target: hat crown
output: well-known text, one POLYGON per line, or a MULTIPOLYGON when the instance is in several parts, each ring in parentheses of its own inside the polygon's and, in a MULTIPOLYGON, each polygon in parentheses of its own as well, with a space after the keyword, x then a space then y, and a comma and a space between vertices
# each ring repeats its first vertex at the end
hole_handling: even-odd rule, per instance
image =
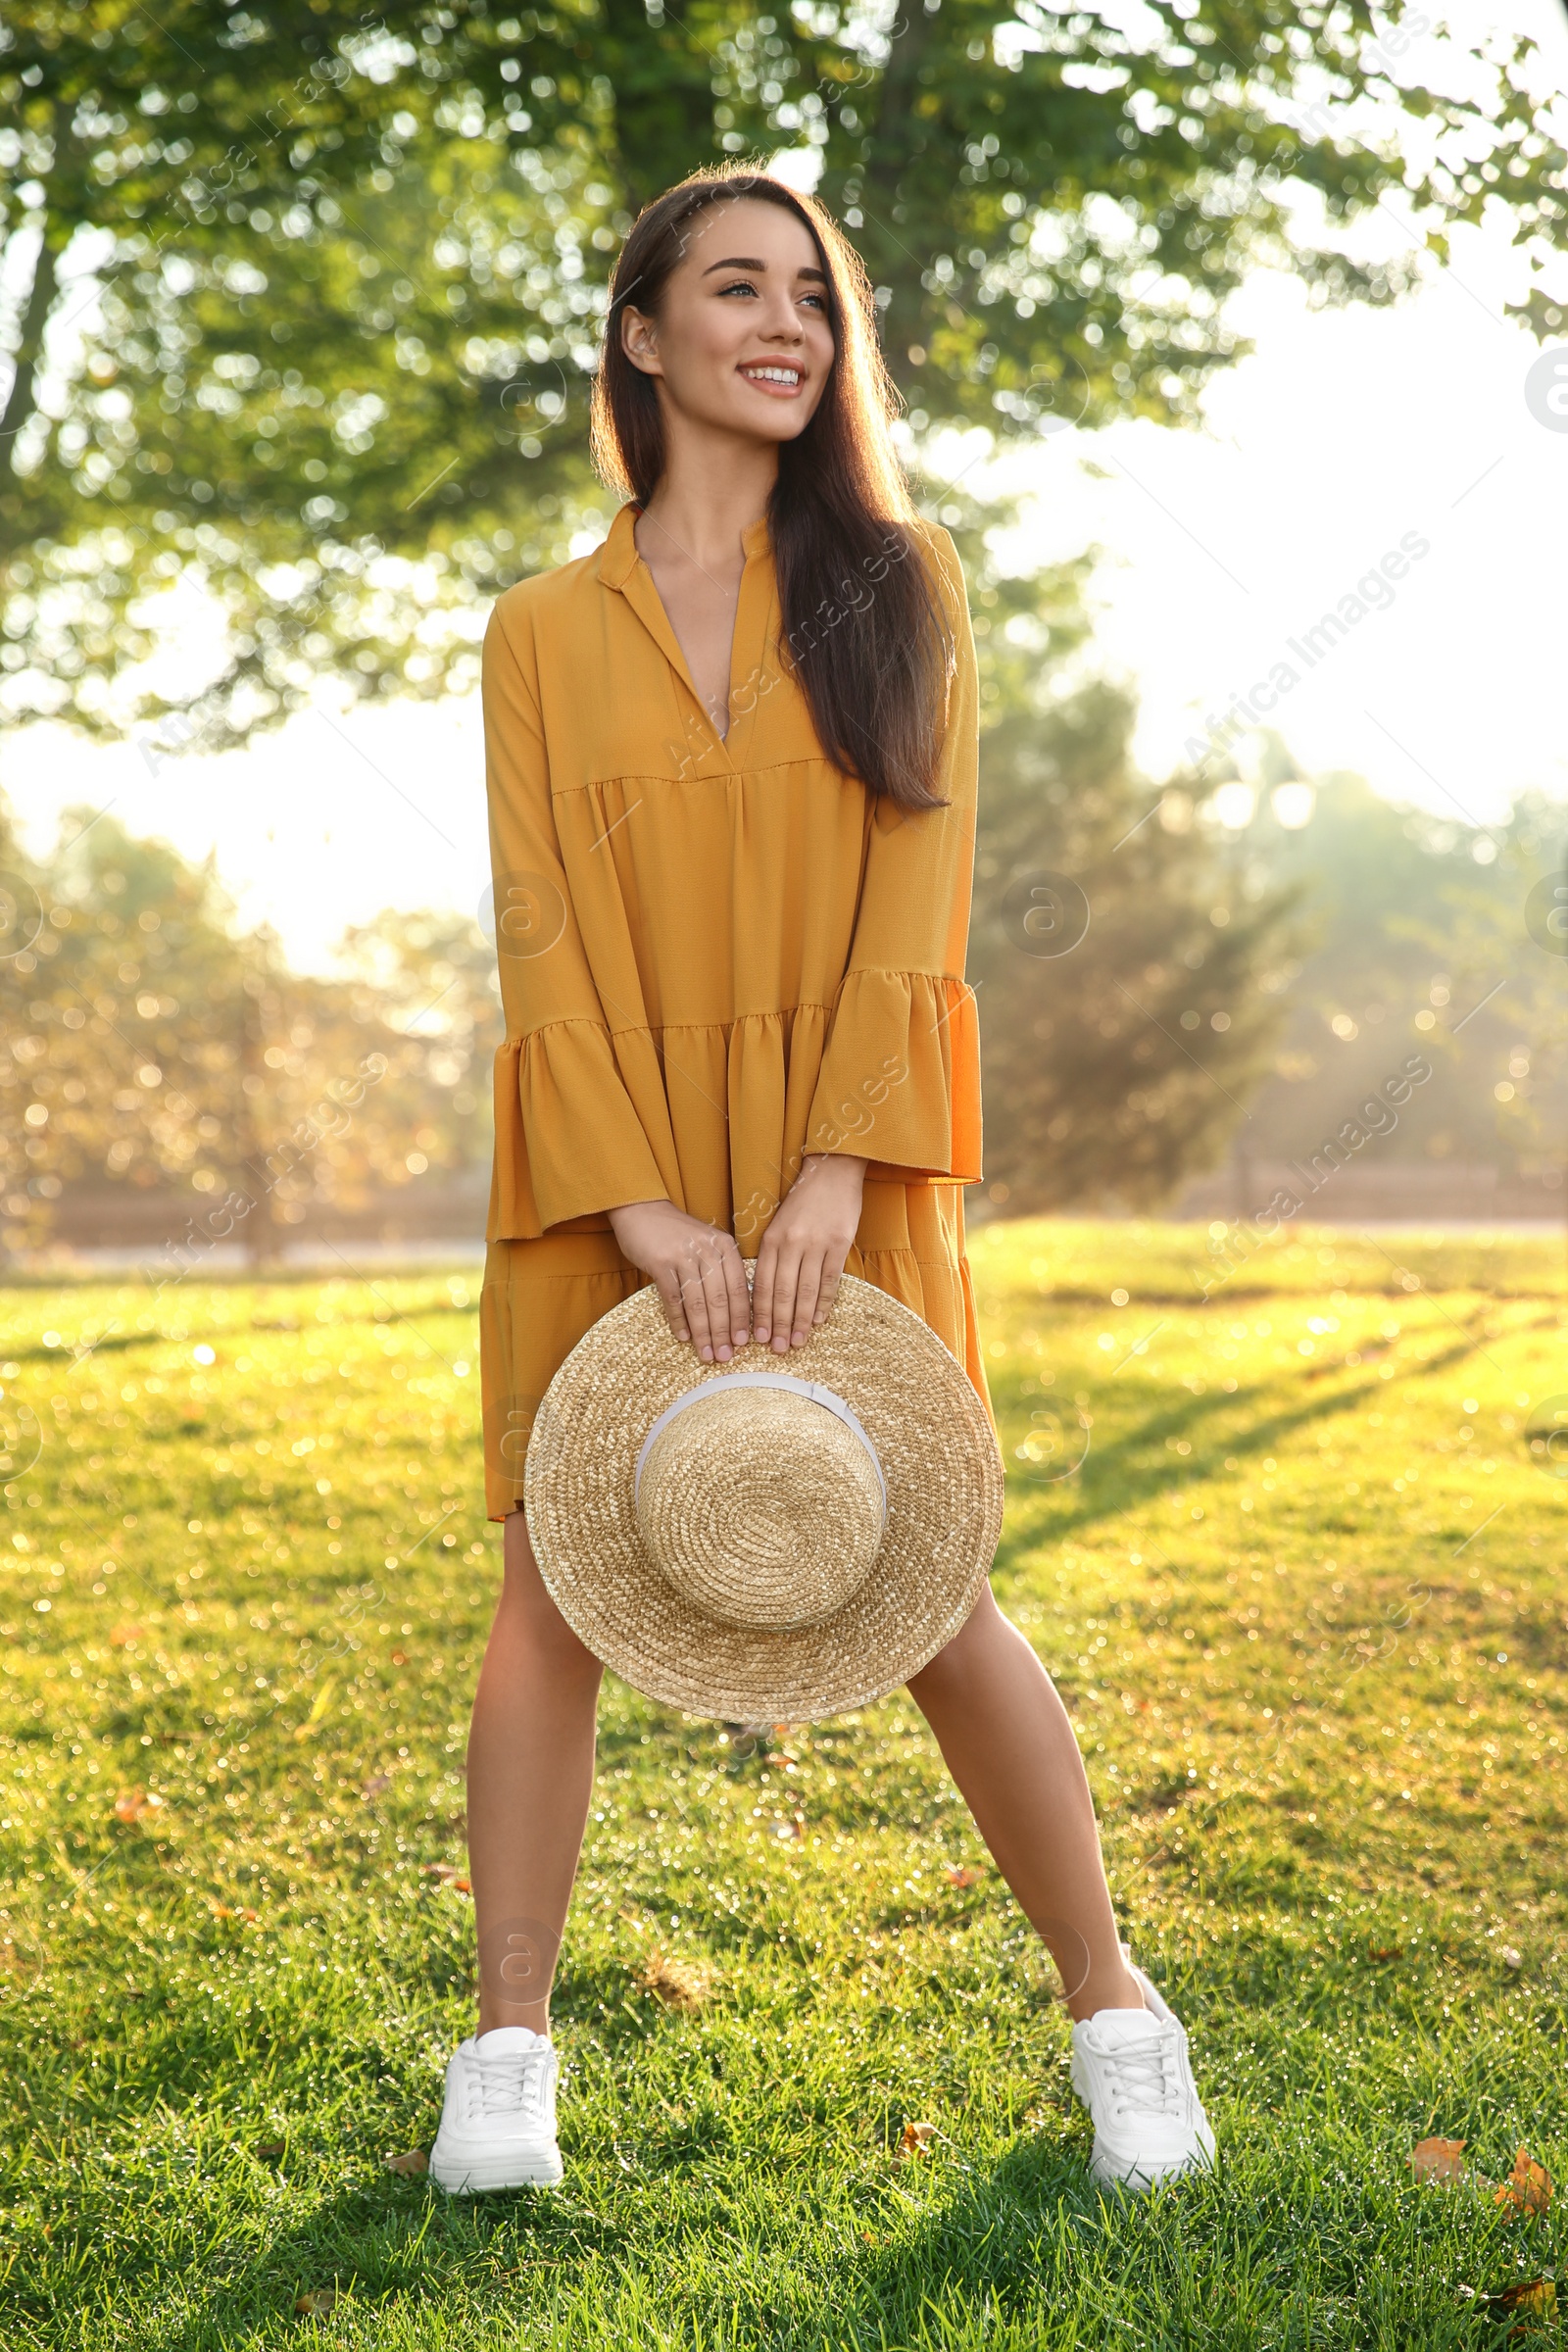
POLYGON ((716 1623, 779 1632, 821 1624, 844 1606, 864 1583, 880 1546, 885 1513, 882 1477, 868 1439, 839 1399, 803 1393, 807 1385, 719 1378, 689 1393, 646 1441, 635 1489, 637 1525, 649 1556, 672 1590, 716 1623))

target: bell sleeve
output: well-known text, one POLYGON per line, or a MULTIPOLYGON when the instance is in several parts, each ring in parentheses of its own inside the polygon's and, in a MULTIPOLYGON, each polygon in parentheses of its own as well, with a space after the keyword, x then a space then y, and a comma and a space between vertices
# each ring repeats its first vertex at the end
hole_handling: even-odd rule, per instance
POLYGON ((496 940, 506 1034, 495 1059, 495 1157, 488 1235, 491 1240, 539 1238, 551 1226, 628 1203, 670 1197, 624 1082, 572 902, 552 805, 549 760, 536 690, 526 671, 533 659, 531 628, 520 614, 510 625, 498 606, 489 622, 483 650, 482 684, 496 940))
POLYGON ((849 963, 834 1004, 804 1146, 808 1153, 843 1153, 869 1159, 872 1177, 977 1182, 982 1177, 979 1037, 973 993, 963 979, 973 863, 978 765, 978 685, 964 581, 949 534, 937 531, 931 543, 956 652, 950 684, 939 786, 947 807, 911 812, 881 797, 870 807, 860 897, 849 963))

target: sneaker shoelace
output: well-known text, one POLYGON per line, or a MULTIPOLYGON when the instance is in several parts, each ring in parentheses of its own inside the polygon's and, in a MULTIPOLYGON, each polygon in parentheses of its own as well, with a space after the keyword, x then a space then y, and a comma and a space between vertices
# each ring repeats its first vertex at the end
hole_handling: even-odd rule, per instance
POLYGON ((1159 2042, 1136 2044, 1106 2053, 1102 2062, 1109 2075, 1118 2112, 1177 2116, 1181 2111, 1181 2095, 1175 2049, 1164 2037, 1159 2042))
POLYGON ((504 2054, 477 2056, 471 2063, 471 2079, 477 2093, 474 2103, 480 2113, 488 2117, 517 2115, 537 2120, 543 2114, 543 2089, 548 2052, 525 2051, 504 2054))

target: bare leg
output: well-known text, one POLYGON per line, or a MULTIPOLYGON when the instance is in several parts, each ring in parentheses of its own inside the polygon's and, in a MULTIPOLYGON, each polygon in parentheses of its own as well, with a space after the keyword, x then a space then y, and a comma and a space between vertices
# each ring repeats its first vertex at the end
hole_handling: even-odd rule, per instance
POLYGON ((1069 1718, 1054 1686, 1028 1642, 1001 1613, 988 1587, 962 1630, 908 1685, 1003 1875, 1032 1924, 1054 1953, 1075 2020, 1105 2008, 1143 2008, 1142 1996, 1122 1959, 1087 1777, 1069 1718))
POLYGON ((520 1510, 505 1521, 503 1591, 479 1677, 467 1750, 467 1838, 478 1939, 480 1990, 479 2032, 512 2025, 548 2033, 550 1985, 564 1925, 592 1789, 597 1697, 603 1668, 562 1619, 539 1575, 520 1510))

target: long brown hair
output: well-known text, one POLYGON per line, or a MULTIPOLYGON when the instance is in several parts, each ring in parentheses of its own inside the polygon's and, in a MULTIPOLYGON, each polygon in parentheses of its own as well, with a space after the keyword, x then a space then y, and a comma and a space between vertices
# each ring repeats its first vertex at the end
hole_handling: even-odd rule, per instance
POLYGON ((804 433, 780 446, 778 474, 766 511, 779 587, 786 656, 804 691, 826 757, 872 791, 913 810, 944 805, 937 789, 954 638, 889 428, 899 402, 877 344, 873 294, 860 259, 820 205, 777 180, 736 166, 699 171, 649 204, 636 219, 614 267, 603 353, 592 395, 592 449, 598 471, 617 494, 646 504, 664 472, 664 436, 656 381, 632 364, 621 346, 621 314, 627 302, 651 317, 685 250, 690 221, 716 202, 752 197, 793 212, 814 239, 824 272, 836 355, 819 404, 804 433))

